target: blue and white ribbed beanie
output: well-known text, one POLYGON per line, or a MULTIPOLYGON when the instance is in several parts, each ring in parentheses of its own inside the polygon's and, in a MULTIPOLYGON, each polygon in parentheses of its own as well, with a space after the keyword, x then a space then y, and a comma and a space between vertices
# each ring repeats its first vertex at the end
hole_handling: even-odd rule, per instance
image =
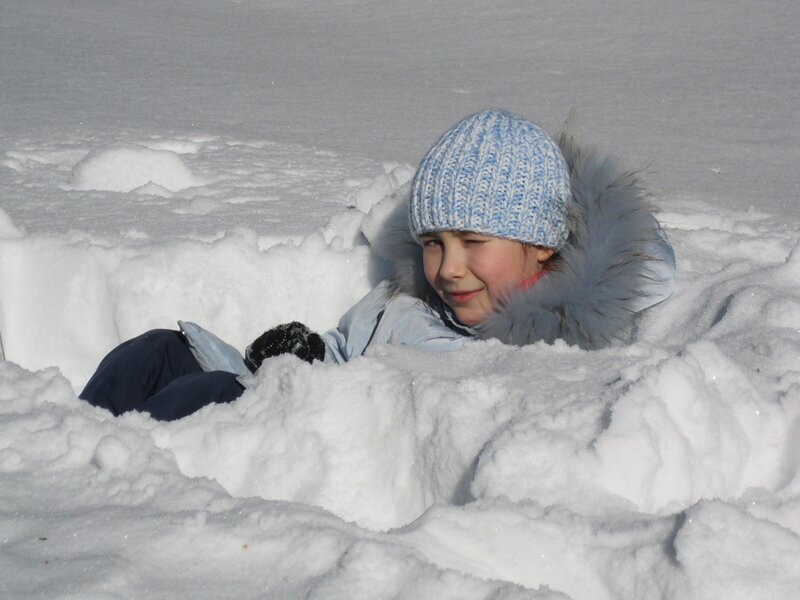
POLYGON ((564 244, 568 237, 567 208, 572 199, 569 172, 562 153, 550 136, 532 122, 502 110, 485 110, 464 119, 443 135, 422 160, 413 181, 410 206, 410 229, 416 238, 425 233, 450 230, 469 231, 557 249, 564 244))

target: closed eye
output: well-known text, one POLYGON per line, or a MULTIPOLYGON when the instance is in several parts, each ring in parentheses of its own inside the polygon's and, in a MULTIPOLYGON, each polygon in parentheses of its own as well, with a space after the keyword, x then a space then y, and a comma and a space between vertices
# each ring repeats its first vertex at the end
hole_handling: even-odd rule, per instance
POLYGON ((474 245, 484 244, 485 243, 489 241, 488 239, 480 238, 466 238, 463 240, 465 244, 474 245))

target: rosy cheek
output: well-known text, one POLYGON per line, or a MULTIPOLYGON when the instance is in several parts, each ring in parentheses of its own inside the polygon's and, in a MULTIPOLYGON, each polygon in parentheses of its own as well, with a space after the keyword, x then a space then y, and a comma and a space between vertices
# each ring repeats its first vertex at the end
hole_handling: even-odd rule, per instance
POLYGON ((502 300, 504 296, 522 281, 522 276, 515 271, 502 271, 504 272, 495 273, 491 280, 490 288, 494 302, 502 300))

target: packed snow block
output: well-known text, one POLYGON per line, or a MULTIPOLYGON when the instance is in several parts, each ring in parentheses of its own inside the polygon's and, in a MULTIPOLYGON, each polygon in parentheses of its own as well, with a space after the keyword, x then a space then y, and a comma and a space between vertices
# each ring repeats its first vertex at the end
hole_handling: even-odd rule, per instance
POLYGON ((218 481, 232 496, 266 498, 319 506, 343 518, 373 529, 386 529, 412 521, 424 511, 429 500, 415 462, 416 444, 411 388, 403 380, 403 371, 356 361, 343 365, 307 364, 288 354, 265 362, 242 397, 230 405, 208 407, 172 425, 162 445, 172 451, 182 472, 189 477, 207 477, 218 481))
POLYGON ((356 191, 354 198, 355 208, 364 213, 369 213, 375 205, 396 193, 410 183, 414 176, 416 170, 408 164, 392 165, 384 165, 385 174, 377 177, 368 185, 356 191))
POLYGON ((752 486, 773 489, 779 484, 782 474, 778 466, 790 432, 785 417, 798 409, 765 401, 758 387, 749 381, 741 366, 729 358, 712 342, 702 341, 691 344, 679 355, 651 368, 646 368, 612 406, 608 428, 600 434, 594 444, 598 460, 597 473, 605 488, 630 500, 642 511, 665 512, 691 505, 703 498, 737 498, 752 486))
MULTIPOLYGON (((15 226, 8 215, 0 208, 0 239, 7 238, 18 238, 23 237, 23 233, 15 226)), ((3 344, 3 323, 4 319, 3 312, 2 303, 0 303, 0 360, 5 360, 5 352, 3 344)))
POLYGON ((19 228, 15 226, 13 222, 6 212, 0 208, 0 239, 5 238, 18 238, 23 237, 23 233, 19 228))
POLYGON ((723 598, 796 598, 800 579, 800 563, 797 559, 800 548, 800 535, 770 520, 760 518, 748 513, 746 506, 726 503, 716 500, 705 500, 692 507, 685 515, 674 539, 675 557, 689 584, 686 596, 700 600, 709 600, 723 598))
POLYGON ((155 150, 136 144, 126 144, 92 150, 72 168, 71 186, 79 190, 95 190, 127 193, 147 185, 149 189, 162 189, 172 192, 203 184, 202 180, 193 174, 177 153, 167 150, 155 150))
POLYGON ((85 381, 103 355, 103 351, 119 342, 115 325, 113 295, 109 286, 108 272, 113 269, 104 263, 101 255, 93 248, 78 244, 73 245, 51 238, 32 237, 17 239, 0 239, 0 328, 6 358, 33 370, 56 365, 79 381, 85 381))

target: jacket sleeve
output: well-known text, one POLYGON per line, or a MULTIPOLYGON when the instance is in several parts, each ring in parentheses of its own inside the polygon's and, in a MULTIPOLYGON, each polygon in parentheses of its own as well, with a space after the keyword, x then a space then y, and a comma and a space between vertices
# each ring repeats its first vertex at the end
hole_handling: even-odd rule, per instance
POLYGON ((190 350, 204 372, 219 371, 229 372, 243 377, 251 374, 245 364, 242 355, 236 348, 225 342, 209 331, 192 322, 178 320, 178 325, 185 338, 190 350))
POLYGON ((336 328, 330 330, 322 335, 326 347, 325 362, 343 363, 362 354, 371 340, 389 298, 389 290, 387 281, 377 286, 346 312, 341 318, 336 328))
POLYGON ((337 327, 323 334, 322 338, 326 345, 326 361, 341 363, 363 354, 371 344, 405 345, 431 351, 447 351, 462 348, 464 336, 447 327, 438 316, 422 301, 405 294, 395 294, 390 281, 384 281, 365 296, 342 317, 337 327))

